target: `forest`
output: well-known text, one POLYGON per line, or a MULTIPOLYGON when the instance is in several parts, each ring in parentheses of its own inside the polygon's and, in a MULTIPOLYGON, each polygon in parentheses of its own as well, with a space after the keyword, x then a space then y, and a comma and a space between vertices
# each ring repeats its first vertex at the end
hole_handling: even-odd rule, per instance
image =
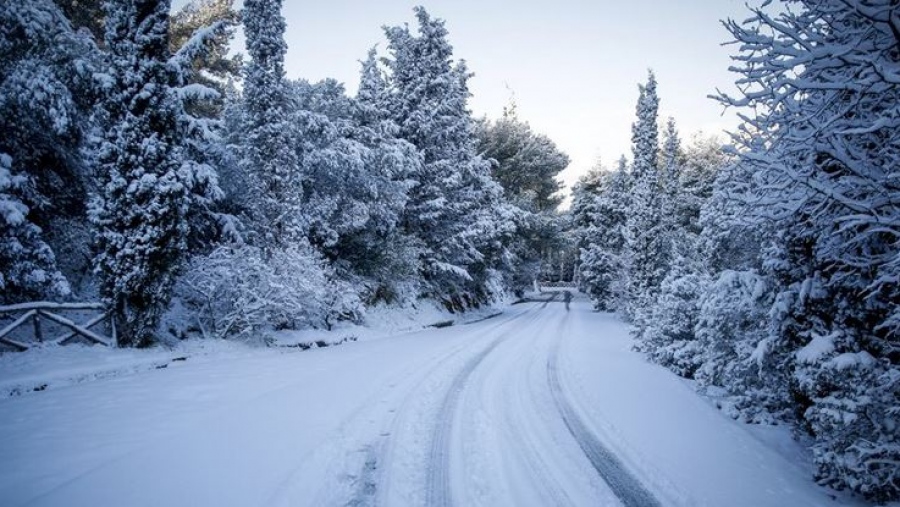
POLYGON ((314 82, 286 78, 283 0, 244 0, 240 11, 232 0, 194 0, 174 11, 169 0, 33 0, 0 2, 0 304, 102 300, 114 314, 122 347, 149 347, 195 337, 237 340, 263 346, 274 329, 330 328, 340 321, 362 322, 371 307, 433 301, 456 313, 504 301, 543 280, 574 282, 600 312, 614 312, 631 324, 637 348, 650 360, 693 382, 727 414, 747 423, 787 425, 812 450, 817 483, 880 502, 900 500, 900 8, 894 0, 784 0, 747 7, 746 20, 722 22, 732 43, 736 93, 716 92, 709 98, 740 114, 741 125, 725 137, 681 136, 675 119, 658 117, 665 90, 651 70, 637 91, 631 153, 611 167, 598 163, 572 190, 569 209, 558 176, 570 163, 566 154, 519 115, 513 100, 498 119, 476 118, 468 108, 470 69, 454 52, 444 21, 417 6, 414 25, 385 26, 383 42, 361 58, 358 92, 351 96, 337 80, 314 82), (246 36, 246 55, 233 51, 237 29, 246 36))

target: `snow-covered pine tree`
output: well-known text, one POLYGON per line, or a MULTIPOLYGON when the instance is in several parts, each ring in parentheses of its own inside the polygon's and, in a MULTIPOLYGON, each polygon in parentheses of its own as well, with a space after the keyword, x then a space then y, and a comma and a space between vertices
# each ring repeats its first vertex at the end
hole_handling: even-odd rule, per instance
MULTIPOLYGON (((54 273, 59 269, 78 291, 90 285, 85 273, 90 271, 90 235, 85 205, 92 183, 86 140, 92 127, 91 115, 102 75, 98 51, 89 34, 75 30, 56 4, 50 0, 37 0, 26 2, 0 2, 0 53, 3 57, 0 74, 0 152, 10 157, 9 173, 13 183, 5 186, 4 193, 15 196, 17 202, 28 209, 24 219, 40 229, 16 228, 21 232, 28 230, 29 239, 21 238, 23 249, 33 244, 42 251, 47 244, 55 255, 38 255, 44 259, 42 268, 54 273), (57 267, 51 265, 54 257, 57 267)), ((28 297, 58 297, 54 291, 33 291, 16 295, 13 286, 7 288, 7 300, 28 297)), ((11 264, 0 263, 1 273, 11 264)))
POLYGON ((670 199, 674 199, 678 191, 678 184, 684 161, 684 154, 682 150, 681 141, 674 117, 668 117, 663 135, 664 142, 660 154, 660 182, 670 199))
POLYGON ((247 48, 251 60, 245 67, 240 155, 241 172, 248 186, 247 191, 253 195, 245 212, 250 216, 253 230, 260 236, 254 241, 261 245, 285 245, 305 237, 307 225, 301 209, 302 187, 302 176, 297 152, 298 136, 290 116, 293 106, 284 71, 284 58, 287 48, 284 38, 286 23, 281 13, 283 0, 245 0, 243 16, 247 48))
POLYGON ((647 83, 639 87, 640 93, 636 110, 637 118, 632 127, 632 149, 633 153, 632 172, 633 185, 625 231, 625 245, 623 259, 625 278, 625 299, 623 309, 626 316, 640 325, 643 312, 648 309, 668 269, 669 243, 664 216, 666 197, 663 190, 658 162, 659 147, 657 122, 659 101, 657 94, 657 83, 654 74, 650 71, 647 83))
POLYGON ((538 212, 555 211, 562 201, 562 197, 558 194, 563 185, 555 178, 569 165, 569 157, 558 148, 547 136, 534 132, 530 125, 518 118, 515 106, 506 107, 501 118, 493 122, 485 120, 479 122, 477 130, 478 145, 477 150, 482 157, 495 162, 492 172, 494 179, 503 187, 506 197, 521 208, 538 212))
MULTIPOLYGON (((683 171, 684 157, 680 138, 674 118, 668 117, 663 135, 664 141, 660 152, 659 169, 660 178, 659 182, 663 195, 661 204, 663 208, 662 213, 663 219, 666 223, 665 227, 671 241, 677 233, 676 231, 679 227, 677 212, 682 194, 680 186, 680 178, 683 171)), ((669 246, 674 249, 674 244, 669 246)))
POLYGON ((407 26, 386 28, 390 58, 385 60, 390 72, 389 109, 400 130, 400 137, 414 144, 423 155, 424 163, 416 174, 412 175, 417 184, 411 191, 404 222, 405 229, 421 242, 421 270, 427 286, 425 295, 445 300, 451 306, 462 308, 490 297, 497 280, 496 266, 505 259, 504 239, 513 235, 515 211, 503 204, 501 187, 490 178, 490 164, 476 154, 471 115, 467 108, 469 73, 463 61, 454 63, 443 20, 431 18, 424 8, 416 7, 419 35, 412 34, 407 26))
POLYGON ((53 298, 67 295, 69 291, 68 283, 57 269, 54 253, 42 238, 41 229, 27 219, 29 209, 17 194, 27 182, 26 176, 12 174, 12 158, 6 154, 0 152, 0 267, 0 303, 13 303, 36 299, 53 298))
POLYGON ((123 345, 145 345, 152 342, 160 316, 167 306, 175 273, 183 260, 186 240, 189 231, 188 218, 197 204, 206 199, 201 193, 216 186, 187 156, 186 142, 190 127, 178 91, 179 69, 169 61, 168 38, 169 0, 127 0, 106 2, 106 48, 108 60, 109 78, 103 110, 106 130, 99 151, 99 193, 91 205, 91 217, 97 228, 97 250, 96 267, 103 295, 111 304, 123 345))
POLYGON ((584 233, 593 226, 596 216, 596 201, 603 187, 605 170, 602 164, 598 161, 597 165, 581 176, 572 189, 572 203, 569 212, 571 216, 572 227, 576 232, 576 248, 582 249, 587 247, 587 238, 584 233))
POLYGON ((406 264, 414 257, 399 227, 407 201, 407 193, 412 184, 409 178, 421 166, 421 157, 413 145, 395 137, 397 128, 379 107, 347 97, 342 85, 332 79, 313 84, 301 81, 291 84, 298 110, 293 115, 301 140, 298 149, 304 182, 303 210, 308 219, 310 240, 333 262, 338 274, 345 279, 352 280, 363 297, 370 302, 380 299, 405 299, 410 296, 404 286, 417 277, 415 265, 406 264))
POLYGON ((741 162, 754 173, 747 208, 762 223, 770 223, 777 232, 762 255, 764 272, 773 284, 774 304, 768 313, 769 333, 757 346, 757 361, 771 391, 790 393, 788 401, 800 426, 813 434, 818 481, 839 488, 848 488, 879 501, 900 499, 900 425, 897 420, 900 403, 900 266, 897 247, 900 240, 900 187, 897 182, 900 163, 900 80, 898 76, 898 49, 900 27, 896 0, 801 0, 790 2, 790 9, 766 2, 745 23, 726 23, 742 51, 736 58, 743 92, 739 97, 720 97, 726 104, 747 109, 751 138, 739 138, 741 162))
POLYGON ((188 111, 196 116, 213 117, 221 116, 226 89, 229 82, 240 79, 242 57, 238 54, 231 54, 231 43, 240 22, 240 15, 234 7, 234 0, 191 0, 171 16, 169 46, 172 53, 181 51, 200 36, 205 39, 201 50, 191 55, 190 62, 185 65, 185 84, 199 84, 219 92, 214 100, 194 101, 188 104, 188 111))
POLYGON ((659 289, 657 296, 648 310, 646 319, 639 335, 640 347, 650 359, 684 377, 691 378, 702 362, 705 351, 696 339, 695 330, 699 318, 701 299, 706 293, 710 284, 709 276, 705 272, 694 247, 696 243, 687 238, 680 238, 673 243, 671 266, 659 289))
MULTIPOLYGON (((716 176, 710 197, 702 205, 699 215, 700 230, 696 250, 710 279, 708 287, 700 295, 694 329, 699 365, 693 376, 703 388, 724 389, 728 396, 722 407, 733 417, 752 422, 771 422, 785 415, 789 397, 782 381, 771 382, 762 369, 765 347, 760 347, 767 339, 767 313, 771 308, 773 299, 772 282, 761 273, 761 253, 765 242, 774 235, 771 224, 758 221, 749 216, 748 207, 752 199, 751 190, 754 186, 753 168, 739 162, 723 166, 716 176)), ((705 156, 699 158, 713 160, 717 158, 705 156)))
MULTIPOLYGON (((671 264, 656 296, 640 334, 641 347, 651 359, 683 376, 692 377, 704 359, 704 354, 713 349, 711 345, 700 346, 696 339, 696 332, 702 299, 710 288, 710 266, 702 250, 700 218, 700 208, 711 196, 712 180, 724 162, 721 146, 712 140, 698 138, 686 149, 682 159, 680 148, 673 142, 674 124, 670 121, 667 134, 666 147, 663 151, 663 167, 672 166, 676 156, 677 172, 665 171, 669 175, 667 193, 670 203, 666 216, 671 252, 671 264)), ((702 325, 717 324, 713 319, 705 319, 702 325)))
POLYGON ((602 182, 593 201, 587 226, 581 233, 583 244, 580 251, 581 279, 583 290, 590 295, 595 307, 600 310, 609 311, 621 308, 624 288, 623 283, 623 252, 625 240, 624 231, 627 222, 630 187, 630 178, 626 159, 622 157, 614 171, 603 173, 602 182))
POLYGON ((389 87, 388 78, 384 70, 380 65, 377 50, 374 46, 369 51, 365 60, 360 61, 360 80, 356 96, 357 106, 356 114, 358 123, 364 127, 373 127, 378 124, 390 128, 392 135, 398 133, 398 128, 391 119, 392 115, 389 109, 389 87))
POLYGON ((345 241, 354 245, 344 256, 352 260, 353 271, 366 280, 364 294, 367 303, 388 302, 408 302, 418 296, 420 288, 417 241, 403 230, 402 221, 410 190, 415 183, 411 178, 421 169, 422 157, 414 145, 398 137, 400 128, 393 122, 387 104, 388 83, 374 47, 361 64, 360 83, 356 98, 352 103, 353 139, 367 147, 365 161, 368 171, 379 184, 369 187, 375 189, 375 195, 371 195, 369 204, 375 208, 380 217, 375 220, 378 226, 358 231, 358 237, 345 241))
POLYGON ((547 136, 537 133, 525 122, 518 119, 514 103, 504 109, 503 116, 497 121, 480 120, 476 125, 477 150, 482 157, 491 161, 493 178, 503 187, 506 200, 521 210, 515 220, 517 229, 515 237, 509 247, 513 257, 509 283, 512 288, 520 293, 531 286, 540 273, 543 254, 551 250, 562 250, 564 241, 562 219, 556 211, 562 200, 557 193, 562 187, 556 176, 568 166, 569 159, 547 136))
POLYGON ((679 193, 674 211, 676 226, 689 234, 698 236, 703 229, 701 221, 701 211, 704 206, 712 197, 715 182, 720 172, 732 163, 732 157, 728 152, 720 139, 715 136, 707 136, 699 134, 692 136, 691 141, 685 148, 681 169, 678 178, 678 184, 679 193))

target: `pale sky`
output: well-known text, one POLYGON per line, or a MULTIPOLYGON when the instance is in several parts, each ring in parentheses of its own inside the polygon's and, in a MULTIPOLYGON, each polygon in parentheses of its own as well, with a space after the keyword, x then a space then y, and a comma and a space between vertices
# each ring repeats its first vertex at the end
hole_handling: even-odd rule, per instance
POLYGON ((464 58, 475 75, 470 81, 470 108, 476 116, 498 117, 514 91, 520 118, 555 141, 573 160, 561 177, 568 186, 601 159, 609 167, 623 154, 630 156, 630 126, 633 121, 638 82, 645 81, 648 67, 655 71, 659 84, 661 122, 668 116, 674 116, 684 139, 697 130, 712 133, 736 126, 735 116, 707 97, 718 87, 732 89, 736 75, 727 71, 735 46, 720 46, 730 38, 718 20, 729 17, 744 19, 748 14, 743 0, 553 0, 343 0, 311 1, 285 0, 283 13, 287 21, 287 47, 286 68, 289 79, 304 78, 314 82, 329 76, 345 83, 349 93, 356 93, 360 60, 377 43, 383 55, 386 44, 381 27, 406 23, 416 26, 412 6, 423 4, 433 17, 445 19, 455 58, 464 58))

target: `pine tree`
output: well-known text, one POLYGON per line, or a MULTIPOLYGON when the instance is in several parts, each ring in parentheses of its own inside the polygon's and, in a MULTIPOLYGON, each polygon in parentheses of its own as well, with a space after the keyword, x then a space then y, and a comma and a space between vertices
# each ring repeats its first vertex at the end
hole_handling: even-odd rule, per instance
POLYGON ((384 118, 385 112, 378 107, 346 96, 343 86, 332 79, 314 84, 299 82, 291 84, 297 109, 292 115, 302 141, 298 148, 303 179, 303 214, 308 217, 310 240, 335 264, 338 274, 346 279, 353 279, 366 300, 406 298, 405 291, 398 289, 416 268, 405 265, 409 257, 408 244, 399 229, 411 184, 409 176, 420 168, 421 159, 414 146, 395 137, 396 125, 384 118), (388 270, 393 270, 397 280, 392 280, 388 270))
POLYGON ((387 76, 379 64, 376 47, 369 50, 366 59, 361 62, 360 79, 356 98, 358 106, 357 119, 362 126, 371 126, 388 123, 392 134, 397 135, 397 126, 391 119, 391 113, 389 109, 389 85, 387 76))
POLYGON ((477 152, 492 163, 492 177, 503 187, 505 199, 519 210, 516 215, 516 230, 515 237, 509 247, 514 256, 508 277, 510 286, 520 293, 533 285, 541 270, 544 253, 551 250, 563 250, 564 241, 562 219, 556 209, 563 200, 557 193, 562 187, 556 176, 568 166, 569 159, 547 136, 537 133, 525 122, 517 117, 515 103, 504 109, 503 116, 497 121, 491 122, 485 119, 478 122, 476 128, 477 152))
POLYGON ((55 256, 50 247, 43 241, 41 229, 28 220, 29 209, 22 201, 18 194, 27 181, 27 177, 12 174, 12 158, 0 152, 0 267, 0 303, 12 303, 30 300, 66 296, 69 292, 69 286, 62 274, 57 270, 55 256))
POLYGON ((900 265, 897 254, 900 235, 900 188, 897 184, 900 143, 896 119, 900 113, 900 88, 896 74, 898 33, 897 6, 893 0, 803 0, 790 3, 790 9, 777 9, 766 2, 744 23, 726 23, 742 51, 736 58, 743 92, 737 97, 720 96, 724 103, 749 110, 743 136, 736 136, 741 164, 752 176, 752 184, 744 186, 742 213, 773 232, 761 252, 762 274, 771 285, 772 303, 765 315, 766 335, 757 339, 756 361, 768 395, 775 396, 797 425, 813 434, 818 481, 839 488, 848 488, 880 501, 900 498, 900 427, 897 423, 900 377, 898 334, 900 330, 900 265))
MULTIPOLYGON (((663 151, 663 167, 669 167, 666 192, 670 203, 665 215, 667 226, 666 234, 671 254, 669 269, 655 297, 640 330, 639 347, 652 360, 685 377, 692 377, 703 362, 705 353, 712 349, 711 344, 700 345, 696 333, 702 301, 710 289, 713 269, 703 248, 700 208, 710 199, 712 180, 724 162, 721 147, 716 143, 700 139, 686 149, 683 158, 676 137, 673 121, 667 126, 666 147, 663 151)), ((714 321, 710 319, 702 321, 705 325, 714 321)))
POLYGON ((669 117, 666 123, 666 128, 664 134, 664 141, 661 153, 661 173, 660 182, 668 195, 673 196, 678 193, 678 184, 680 175, 682 171, 683 159, 683 155, 681 146, 681 142, 674 117, 669 117))
POLYGON ((421 152, 424 163, 412 178, 417 184, 411 189, 405 219, 405 229, 421 242, 421 270, 428 286, 426 295, 441 298, 456 307, 464 307, 489 297, 497 266, 505 257, 504 239, 512 235, 514 211, 502 206, 502 188, 490 178, 489 163, 476 155, 471 115, 467 109, 469 73, 463 60, 454 64, 444 22, 430 17, 424 8, 416 7, 419 35, 412 35, 408 27, 386 28, 391 58, 386 60, 390 73, 389 109, 403 139, 412 143, 421 152))
POLYGON ((584 242, 580 252, 582 288, 590 295, 596 309, 609 311, 621 308, 625 288, 623 282, 623 252, 625 244, 624 230, 627 224, 630 183, 626 159, 622 156, 615 171, 604 174, 602 185, 598 189, 589 213, 591 216, 581 234, 584 242))
POLYGON ((640 94, 637 106, 637 119, 632 128, 632 148, 633 152, 632 175, 633 187, 625 233, 624 267, 625 271, 625 298, 623 310, 628 317, 639 323, 643 313, 649 307, 667 272, 669 250, 663 213, 665 201, 658 162, 659 147, 657 122, 659 101, 656 90, 656 79, 651 71, 646 84, 639 87, 640 94))
POLYGON ((170 29, 169 48, 173 54, 183 51, 199 38, 204 39, 203 44, 197 44, 199 51, 193 51, 185 57, 190 61, 184 62, 185 73, 184 80, 186 84, 199 84, 217 92, 216 97, 206 97, 202 100, 193 100, 187 104, 188 111, 196 116, 217 118, 221 116, 226 89, 230 82, 240 79, 242 60, 241 55, 230 54, 232 41, 240 21, 240 14, 233 8, 234 0, 191 0, 170 17, 170 29))
POLYGON ((167 0, 129 0, 106 3, 106 40, 111 80, 103 110, 107 127, 99 153, 99 173, 100 193, 92 204, 91 215, 97 229, 97 269, 103 295, 111 304, 123 345, 146 345, 153 341, 157 323, 168 304, 174 276, 183 258, 189 229, 188 218, 201 198, 198 194, 210 186, 205 175, 195 171, 196 167, 187 160, 185 144, 189 128, 177 90, 179 70, 169 62, 168 39, 168 16, 170 5, 167 0))
POLYGON ((284 245, 305 236, 307 227, 301 210, 302 178, 297 150, 298 141, 295 126, 290 120, 292 105, 284 71, 284 58, 287 48, 284 38, 286 23, 281 13, 282 0, 247 0, 244 5, 243 20, 247 41, 247 50, 252 60, 246 66, 240 160, 243 174, 250 185, 249 191, 253 194, 251 209, 246 210, 251 216, 254 230, 261 236, 256 241, 264 245, 273 244, 284 245))
MULTIPOLYGON (((86 140, 93 126, 91 116, 104 75, 99 52, 90 35, 74 29, 58 6, 52 0, 37 0, 26 2, 0 2, 0 53, 4 57, 0 69, 0 152, 11 157, 10 174, 17 183, 11 191, 20 204, 28 208, 26 219, 40 230, 40 242, 49 246, 57 267, 44 266, 54 272, 59 269, 71 283, 76 292, 91 291, 85 273, 90 271, 90 235, 85 203, 93 184, 91 172, 92 163, 86 140)), ((48 291, 46 298, 55 296, 48 291)))
POLYGON ((478 143, 477 150, 481 156, 495 162, 492 173, 495 180, 501 184, 508 199, 524 209, 540 212, 553 212, 563 200, 558 194, 563 185, 555 178, 569 165, 569 159, 547 136, 534 132, 528 123, 521 121, 517 116, 515 106, 505 108, 503 116, 496 122, 480 121, 477 129, 478 143))

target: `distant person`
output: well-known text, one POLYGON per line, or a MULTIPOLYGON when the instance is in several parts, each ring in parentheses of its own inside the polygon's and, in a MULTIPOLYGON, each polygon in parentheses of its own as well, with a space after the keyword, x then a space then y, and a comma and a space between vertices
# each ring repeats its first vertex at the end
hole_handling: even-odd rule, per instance
POLYGON ((565 292, 564 290, 564 297, 565 307, 568 312, 570 308, 570 303, 573 297, 571 291, 566 290, 565 292))

